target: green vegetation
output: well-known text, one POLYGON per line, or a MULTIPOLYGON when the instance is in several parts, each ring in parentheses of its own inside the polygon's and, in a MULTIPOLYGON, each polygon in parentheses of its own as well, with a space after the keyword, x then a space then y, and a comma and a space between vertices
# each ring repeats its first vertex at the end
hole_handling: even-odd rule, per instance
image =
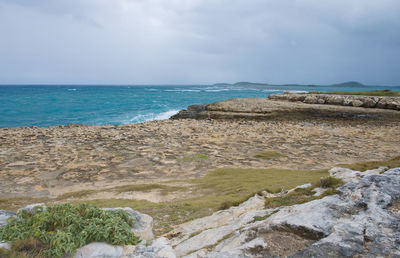
POLYGON ((382 90, 377 90, 373 91, 368 91, 350 92, 323 92, 313 91, 309 93, 311 94, 324 94, 343 95, 355 95, 374 96, 400 96, 400 91, 382 90))
POLYGON ((260 221, 262 221, 266 219, 276 213, 280 211, 279 210, 278 208, 277 210, 273 211, 270 213, 264 216, 255 216, 253 222, 260 221))
MULTIPOLYGON (((141 212, 148 214, 154 218, 154 231, 157 236, 168 232, 176 225, 201 217, 207 216, 220 209, 226 209, 244 202, 250 197, 265 190, 271 193, 277 193, 285 189, 287 190, 309 182, 314 186, 310 189, 299 189, 292 193, 281 197, 269 198, 266 207, 276 207, 304 202, 319 198, 313 196, 312 188, 326 186, 328 191, 321 197, 335 193, 333 189, 342 183, 331 179, 330 180, 327 170, 306 171, 275 169, 222 168, 208 172, 203 178, 182 180, 155 184, 134 185, 122 186, 106 190, 119 192, 132 191, 150 191, 157 188, 164 194, 169 194, 177 191, 181 192, 182 199, 157 203, 143 200, 121 199, 103 199, 84 201, 99 207, 130 207, 141 212)), ((55 199, 47 198, 13 197, 0 199, 0 209, 15 210, 28 204, 40 202, 51 204, 55 202, 66 202, 71 197, 82 197, 93 192, 89 190, 63 195, 55 199)), ((400 156, 386 161, 372 161, 340 166, 362 171, 368 169, 373 169, 381 166, 400 167, 400 156)), ((105 192, 104 188, 95 192, 105 192)), ((83 201, 75 200, 75 204, 83 201)))
POLYGON ((265 160, 269 160, 276 157, 284 157, 286 156, 282 154, 275 151, 266 151, 259 153, 253 156, 256 158, 264 159, 265 160))
POLYGON ((137 185, 128 185, 116 187, 111 189, 111 190, 119 193, 135 191, 144 192, 150 192, 157 189, 161 190, 161 194, 163 195, 167 195, 169 193, 177 191, 186 189, 186 187, 176 186, 172 186, 157 184, 139 184, 137 185))
POLYGON ((322 195, 318 196, 314 196, 314 192, 312 191, 314 187, 310 187, 305 189, 299 188, 294 191, 283 196, 271 198, 266 199, 265 206, 267 208, 276 208, 282 206, 288 206, 296 204, 300 204, 314 200, 323 198, 324 197, 329 195, 336 194, 336 190, 332 188, 327 189, 322 195))
POLYGON ((188 156, 184 157, 180 159, 177 160, 181 161, 199 161, 208 159, 208 156, 204 154, 194 154, 196 155, 188 156))
POLYGON ((0 241, 8 242, 13 241, 11 252, 21 255, 32 256, 60 257, 66 254, 72 254, 79 248, 91 242, 107 242, 114 245, 138 244, 141 241, 129 229, 134 226, 134 222, 129 216, 127 212, 121 210, 111 211, 104 211, 92 205, 86 204, 70 205, 72 204, 57 204, 59 205, 49 206, 45 212, 41 206, 35 207, 32 212, 23 210, 18 213, 16 218, 10 218, 7 225, 0 229, 0 241))
POLYGON ((352 164, 340 164, 336 166, 340 167, 347 168, 358 171, 363 171, 373 169, 375 169, 379 167, 384 166, 391 168, 393 168, 400 167, 400 156, 398 156, 391 159, 384 161, 372 161, 360 162, 352 164))
POLYGON ((203 178, 184 180, 181 182, 192 185, 187 190, 191 192, 182 194, 186 196, 193 196, 187 199, 156 203, 140 200, 112 199, 106 199, 87 201, 90 203, 100 207, 130 207, 134 209, 150 215, 154 218, 155 226, 154 230, 156 235, 160 235, 166 233, 171 230, 173 226, 179 224, 201 217, 207 216, 218 210, 227 208, 238 205, 257 193, 264 190, 280 192, 283 189, 290 189, 302 184, 309 183, 318 184, 321 177, 328 176, 327 170, 310 171, 306 171, 275 169, 239 169, 225 168, 208 172, 203 178))

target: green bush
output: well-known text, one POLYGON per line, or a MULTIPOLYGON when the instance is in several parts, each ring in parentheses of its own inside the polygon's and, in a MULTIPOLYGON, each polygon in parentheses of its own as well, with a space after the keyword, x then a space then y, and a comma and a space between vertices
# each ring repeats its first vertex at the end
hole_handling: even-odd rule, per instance
POLYGON ((43 256, 54 257, 60 257, 66 254, 72 254, 79 248, 91 242, 106 242, 115 245, 132 245, 137 244, 141 241, 131 232, 130 228, 134 226, 134 221, 129 217, 128 213, 122 210, 108 211, 102 210, 90 204, 61 204, 48 207, 44 212, 42 207, 38 206, 34 208, 33 212, 29 212, 25 210, 18 212, 17 217, 9 219, 8 224, 0 229, 0 241, 8 242, 9 241, 28 240, 33 239, 42 243, 40 252, 43 256))

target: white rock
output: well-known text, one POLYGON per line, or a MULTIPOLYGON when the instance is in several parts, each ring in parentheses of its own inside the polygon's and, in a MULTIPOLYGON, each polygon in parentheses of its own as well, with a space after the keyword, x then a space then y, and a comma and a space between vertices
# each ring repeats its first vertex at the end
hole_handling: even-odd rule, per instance
POLYGON ((94 243, 89 244, 79 248, 73 257, 76 258, 119 258, 123 256, 123 247, 119 246, 115 246, 105 243, 94 242, 94 243))
POLYGON ((21 211, 24 210, 31 212, 32 212, 35 207, 40 206, 43 208, 43 211, 46 211, 46 205, 43 203, 37 203, 35 204, 31 204, 24 207, 18 210, 19 213, 21 211))
POLYGON ((6 242, 0 242, 0 249, 3 249, 1 248, 9 250, 11 249, 11 247, 10 243, 6 242))
POLYGON ((325 188, 317 187, 312 190, 315 194, 312 196, 321 196, 327 189, 325 188))
MULTIPOLYGON (((178 236, 173 238, 169 241, 173 247, 184 241, 188 239, 194 233, 198 233, 206 230, 223 226, 231 223, 235 223, 240 216, 248 211, 262 210, 265 204, 265 200, 263 197, 256 195, 240 205, 236 207, 232 207, 226 210, 218 211, 211 215, 206 217, 194 220, 190 222, 184 224, 174 230, 166 235, 176 235, 178 236)), ((197 250, 201 248, 195 249, 197 250)))
POLYGON ((13 217, 14 217, 17 215, 13 212, 12 212, 4 210, 0 210, 0 227, 6 225, 7 223, 8 218, 13 217))

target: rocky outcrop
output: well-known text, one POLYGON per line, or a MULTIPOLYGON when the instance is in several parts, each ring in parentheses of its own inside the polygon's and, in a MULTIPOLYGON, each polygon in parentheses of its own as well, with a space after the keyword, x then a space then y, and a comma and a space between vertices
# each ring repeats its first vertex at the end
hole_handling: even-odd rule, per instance
POLYGON ((330 175, 341 179, 348 183, 337 189, 338 193, 327 197, 302 204, 281 207, 274 209, 264 209, 264 197, 254 196, 239 206, 217 212, 210 216, 189 222, 178 227, 168 234, 151 242, 143 243, 137 246, 113 246, 103 243, 93 243, 79 249, 74 257, 205 257, 272 257, 276 256, 299 257, 396 257, 400 255, 400 168, 390 169, 381 166, 381 168, 362 172, 341 168, 334 168, 329 171, 330 175))
POLYGON ((385 109, 400 110, 400 97, 365 96, 357 95, 343 95, 321 94, 295 94, 271 94, 268 98, 272 100, 288 101, 295 102, 300 102, 310 104, 326 104, 331 105, 350 106, 357 107, 374 108, 385 109))
POLYGON ((348 183, 338 189, 338 194, 330 196, 303 204, 275 209, 258 209, 262 197, 253 197, 240 206, 216 213, 211 216, 193 221, 177 228, 167 236, 178 257, 264 257, 279 256, 302 257, 352 257, 356 255, 373 257, 380 256, 400 256, 400 213, 398 208, 400 200, 400 168, 388 170, 383 167, 378 169, 362 172, 339 168, 334 168, 329 171, 331 175, 342 179, 348 183), (256 216, 264 219, 260 221, 254 220, 256 216))
POLYGON ((400 102, 400 98, 390 97, 391 98, 328 95, 287 94, 270 95, 269 99, 263 98, 251 98, 235 99, 204 105, 189 106, 187 110, 183 110, 170 118, 173 119, 224 119, 273 120, 277 121, 288 120, 303 121, 306 119, 336 119, 345 120, 364 119, 375 120, 377 119, 396 120, 400 119, 400 102), (359 107, 379 107, 377 108, 361 108, 359 107), (385 109, 378 108, 384 104, 385 109))

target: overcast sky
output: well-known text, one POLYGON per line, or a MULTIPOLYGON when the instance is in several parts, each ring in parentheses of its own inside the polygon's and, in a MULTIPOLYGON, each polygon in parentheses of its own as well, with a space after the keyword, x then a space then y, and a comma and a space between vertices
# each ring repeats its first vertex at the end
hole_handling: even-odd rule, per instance
POLYGON ((0 84, 15 83, 50 83, 119 84, 194 84, 245 81, 276 83, 305 83, 326 84, 354 80, 373 85, 400 85, 400 0, 395 0, 0 0, 0 84))

